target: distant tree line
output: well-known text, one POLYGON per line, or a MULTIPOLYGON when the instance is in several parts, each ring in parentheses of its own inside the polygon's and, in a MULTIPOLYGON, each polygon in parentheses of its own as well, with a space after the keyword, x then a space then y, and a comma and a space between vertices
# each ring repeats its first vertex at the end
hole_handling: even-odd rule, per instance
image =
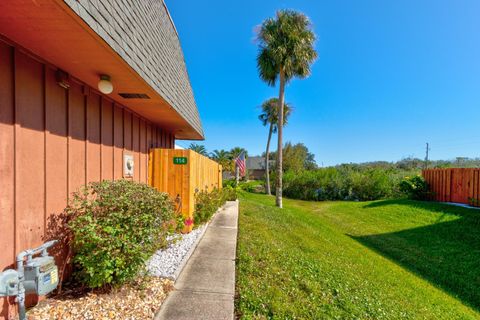
MULTIPOLYGON (((296 143, 288 142, 284 145, 283 152, 283 172, 291 171, 297 173, 306 170, 316 170, 318 166, 314 158, 314 154, 310 152, 306 145, 302 143, 296 143)), ((426 162, 422 159, 412 157, 408 157, 400 160, 391 162, 385 161, 377 161, 358 163, 344 163, 332 167, 348 167, 354 169, 371 169, 398 170, 415 172, 419 172, 426 167, 426 162)), ((240 147, 235 147, 229 150, 220 149, 216 149, 210 152, 202 145, 193 142, 188 148, 198 153, 208 157, 216 161, 222 165, 225 171, 234 172, 234 160, 243 150, 248 157, 247 149, 240 147)), ((457 157, 457 158, 446 160, 428 160, 428 168, 471 168, 480 167, 480 158, 457 157)), ((270 152, 270 159, 275 161, 277 152, 270 152)), ((261 154, 265 158, 265 152, 261 154)), ((270 168, 273 172, 276 168, 270 168)))
POLYGON ((428 164, 422 159, 412 157, 408 157, 395 162, 381 161, 368 162, 360 163, 351 163, 347 165, 362 167, 371 168, 394 169, 407 170, 417 170, 419 171, 426 168, 471 168, 480 167, 480 158, 458 157, 454 159, 444 160, 429 160, 428 164))

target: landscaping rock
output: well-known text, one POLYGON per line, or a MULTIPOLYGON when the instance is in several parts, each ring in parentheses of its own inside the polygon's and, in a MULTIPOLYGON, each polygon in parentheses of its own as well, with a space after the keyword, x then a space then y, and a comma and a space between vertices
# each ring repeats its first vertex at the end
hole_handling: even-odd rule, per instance
POLYGON ((179 234, 171 236, 167 238, 169 245, 166 249, 158 250, 147 263, 147 269, 150 275, 173 279, 174 279, 178 273, 177 270, 182 267, 185 259, 188 259, 188 254, 198 241, 198 239, 203 233, 207 225, 203 225, 186 234, 179 234))

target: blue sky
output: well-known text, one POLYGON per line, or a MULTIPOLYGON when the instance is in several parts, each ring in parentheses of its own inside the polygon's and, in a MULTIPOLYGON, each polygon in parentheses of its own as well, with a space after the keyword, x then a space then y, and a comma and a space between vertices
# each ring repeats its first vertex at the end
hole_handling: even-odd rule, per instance
MULTIPOLYGON (((278 88, 269 87, 259 80, 256 65, 257 44, 255 40, 255 29, 266 17, 273 16, 277 9, 288 8, 302 11, 311 18, 318 40, 315 45, 320 57, 313 66, 311 77, 305 80, 293 80, 286 89, 286 100, 294 106, 294 111, 285 130, 284 141, 303 142, 315 154, 318 165, 381 160, 394 161, 408 156, 425 157, 425 141, 431 144, 431 159, 445 159, 459 156, 480 157, 480 1, 321 1, 317 0, 303 1, 219 1, 170 0, 167 4, 179 33, 192 85, 206 135, 205 145, 209 151, 240 146, 247 148, 250 154, 259 154, 264 151, 268 130, 258 121, 259 107, 263 101, 278 94, 278 88)), ((180 145, 187 146, 189 141, 178 141, 180 145)))

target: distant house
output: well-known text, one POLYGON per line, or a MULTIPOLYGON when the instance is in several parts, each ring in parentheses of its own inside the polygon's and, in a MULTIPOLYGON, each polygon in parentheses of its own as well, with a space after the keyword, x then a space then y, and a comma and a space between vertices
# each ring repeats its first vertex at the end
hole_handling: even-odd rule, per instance
POLYGON ((222 174, 222 179, 225 180, 230 180, 235 178, 235 176, 232 172, 228 171, 223 171, 222 174))
MULTIPOLYGON (((265 157, 258 156, 254 156, 252 157, 248 157, 246 160, 246 169, 247 167, 248 178, 252 180, 256 180, 263 179, 265 175, 265 157)), ((272 168, 274 164, 274 160, 270 160, 270 169, 272 168)))

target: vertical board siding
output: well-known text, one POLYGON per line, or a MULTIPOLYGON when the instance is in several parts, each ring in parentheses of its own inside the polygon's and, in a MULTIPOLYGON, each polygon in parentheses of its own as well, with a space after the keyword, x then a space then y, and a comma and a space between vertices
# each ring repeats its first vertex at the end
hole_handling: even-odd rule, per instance
POLYGON ((44 65, 30 58, 23 53, 15 51, 15 113, 16 117, 15 130, 15 151, 15 214, 16 248, 17 252, 33 247, 39 244, 44 233, 45 202, 45 106, 44 65))
POLYGON ((430 195, 430 199, 436 201, 462 203, 480 207, 480 168, 448 168, 446 169, 433 169, 423 170, 422 174, 429 186, 430 195))
POLYGON ((123 174, 123 159, 124 137, 124 116, 123 109, 115 106, 113 111, 114 115, 113 120, 113 135, 114 146, 113 155, 114 159, 113 163, 114 179, 118 179, 122 178, 123 174))
POLYGON ((46 74, 46 92, 45 103, 46 112, 45 121, 46 125, 45 150, 46 154, 45 159, 46 166, 45 171, 46 188, 45 192, 46 204, 46 210, 47 220, 50 215, 60 213, 65 207, 67 203, 68 193, 68 146, 67 142, 68 130, 68 123, 67 94, 64 89, 57 85, 55 81, 55 73, 53 69, 47 67, 46 74))
MULTIPOLYGON (((211 191, 215 188, 222 188, 222 167, 218 163, 191 150, 159 149, 151 149, 149 157, 149 173, 148 180, 150 185, 163 192, 167 192, 174 199, 179 195, 181 199, 181 212, 186 219, 193 219, 193 215, 195 206, 195 194, 200 190, 211 191), (174 164, 174 157, 186 157, 188 162, 184 165, 174 164)), ((188 228, 184 230, 187 232, 191 231, 193 224, 188 228)), ((165 135, 166 141, 170 141, 170 137, 165 135)))
POLYGON ((132 113, 124 109, 124 116, 123 120, 124 120, 123 126, 124 144, 123 148, 129 151, 132 151, 132 113))
POLYGON ((101 115, 101 168, 102 180, 110 180, 114 179, 114 145, 113 140, 114 136, 113 127, 114 118, 113 111, 113 103, 105 99, 102 99, 101 110, 102 114, 101 115))
POLYGON ((14 261, 15 251, 14 245, 15 241, 14 194, 15 190, 14 183, 15 178, 14 173, 15 160, 13 151, 15 142, 14 129, 15 118, 14 105, 14 71, 13 52, 12 48, 0 42, 0 160, 0 184, 1 188, 0 203, 0 215, 1 227, 0 246, 2 250, 0 257, 0 270, 9 265, 14 261))
MULTIPOLYGON (((0 255, 0 270, 12 265, 16 254, 22 250, 40 245, 49 229, 48 219, 51 215, 61 213, 67 203, 69 195, 87 182, 105 179, 119 179, 123 177, 123 154, 126 149, 135 156, 135 180, 146 183, 148 179, 148 152, 151 147, 168 147, 159 139, 153 140, 153 132, 161 134, 156 125, 120 106, 75 79, 71 79, 69 91, 62 88, 55 81, 56 68, 39 61, 20 50, 0 41, 0 187, 0 219, 1 223, 0 242, 4 254, 0 255)), ((0 318, 8 309, 5 302, 0 310, 0 318)))
POLYGON ((100 96, 94 93, 90 93, 87 100, 87 129, 86 150, 87 154, 86 159, 86 164, 87 170, 86 181, 97 181, 101 180, 101 175, 100 171, 101 165, 101 150, 100 146, 101 132, 101 125, 100 96))
POLYGON ((140 147, 140 128, 139 119, 137 116, 133 115, 132 120, 132 148, 134 160, 135 167, 133 179, 135 181, 139 181, 140 177, 139 173, 140 171, 140 159, 139 155, 140 147))
POLYGON ((68 93, 69 99, 68 107, 69 111, 68 122, 68 171, 69 181, 68 194, 78 189, 81 185, 85 184, 85 179, 86 175, 85 171, 86 157, 85 147, 86 133, 86 118, 85 99, 83 86, 77 83, 72 82, 68 93))
POLYGON ((147 167, 148 165, 147 160, 148 162, 147 155, 148 150, 147 139, 147 135, 146 124, 144 120, 141 120, 140 125, 140 148, 139 153, 140 157, 139 166, 139 170, 140 180, 143 181, 147 181, 148 176, 147 167))

